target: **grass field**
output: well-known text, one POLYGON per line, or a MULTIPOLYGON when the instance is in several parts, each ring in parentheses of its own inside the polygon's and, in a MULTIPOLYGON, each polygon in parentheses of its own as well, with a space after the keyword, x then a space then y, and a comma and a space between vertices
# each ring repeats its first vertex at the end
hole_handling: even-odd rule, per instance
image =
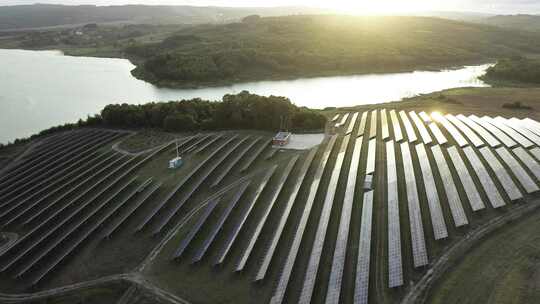
POLYGON ((536 303, 540 302, 540 248, 538 244, 540 239, 538 232, 540 228, 540 214, 536 213, 513 223, 491 235, 466 254, 461 260, 431 291, 428 302, 433 304, 448 303, 536 303))

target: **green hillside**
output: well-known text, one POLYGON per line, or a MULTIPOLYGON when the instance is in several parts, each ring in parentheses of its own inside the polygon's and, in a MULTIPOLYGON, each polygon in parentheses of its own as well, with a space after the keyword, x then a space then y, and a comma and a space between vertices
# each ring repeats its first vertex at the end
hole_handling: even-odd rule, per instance
POLYGON ((521 14, 519 15, 500 15, 487 18, 484 19, 480 22, 496 26, 529 31, 540 31, 540 16, 534 15, 521 14))
POLYGON ((138 66, 134 73, 138 77, 157 84, 168 86, 204 86, 244 81, 362 73, 391 72, 444 67, 489 61, 502 57, 525 53, 536 53, 540 51, 540 35, 489 26, 435 18, 415 17, 362 17, 340 16, 296 16, 260 18, 254 16, 239 23, 220 25, 204 25, 181 30, 159 43, 137 44, 127 48, 126 53, 138 66))

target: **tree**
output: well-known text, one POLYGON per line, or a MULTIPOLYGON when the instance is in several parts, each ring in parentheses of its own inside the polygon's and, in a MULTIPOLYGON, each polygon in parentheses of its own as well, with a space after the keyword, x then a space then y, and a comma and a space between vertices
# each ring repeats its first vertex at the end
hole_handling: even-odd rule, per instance
POLYGON ((197 129, 197 124, 191 115, 178 113, 174 113, 167 116, 164 121, 164 129, 168 131, 178 132, 185 131, 191 131, 197 129))

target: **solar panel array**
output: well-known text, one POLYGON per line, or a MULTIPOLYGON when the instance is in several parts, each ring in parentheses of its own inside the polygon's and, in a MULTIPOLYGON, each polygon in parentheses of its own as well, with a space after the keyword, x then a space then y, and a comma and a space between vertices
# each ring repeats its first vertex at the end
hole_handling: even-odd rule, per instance
POLYGON ((463 150, 466 156, 481 184, 493 208, 498 208, 506 205, 491 177, 487 171, 485 167, 478 157, 475 151, 471 147, 467 147, 463 150))
POLYGON ((519 189, 510 176, 506 170, 499 161, 489 148, 485 147, 480 149, 480 152, 485 160, 487 164, 495 174, 500 183, 503 187, 506 193, 510 200, 514 201, 522 198, 523 196, 519 189))
MULTIPOLYGON (((343 138, 331 176, 322 209, 312 247, 307 269, 305 272, 304 281, 299 300, 299 303, 307 304, 311 302, 311 297, 312 297, 322 252, 332 209, 342 167, 350 138, 350 136, 348 135, 343 138)), ((330 289, 336 289, 334 287, 330 289)))
POLYGON ((401 249, 401 240, 399 206, 399 196, 395 148, 393 140, 386 143, 387 186, 388 224, 388 287, 393 288, 403 285, 403 271, 401 249))
POLYGON ((372 219, 373 215, 373 191, 369 191, 364 194, 362 209, 361 224, 360 237, 356 270, 356 276, 354 292, 354 303, 359 304, 368 304, 369 288, 369 276, 370 272, 371 250, 372 219))

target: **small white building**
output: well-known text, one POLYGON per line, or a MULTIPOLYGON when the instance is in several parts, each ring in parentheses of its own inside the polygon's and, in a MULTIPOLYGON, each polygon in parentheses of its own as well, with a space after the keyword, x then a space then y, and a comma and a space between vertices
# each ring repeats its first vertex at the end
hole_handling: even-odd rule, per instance
POLYGON ((290 140, 291 134, 290 132, 279 132, 274 137, 272 142, 274 146, 284 146, 288 144, 290 140))
POLYGON ((182 157, 177 157, 169 161, 169 169, 176 169, 181 167, 183 163, 182 157))

